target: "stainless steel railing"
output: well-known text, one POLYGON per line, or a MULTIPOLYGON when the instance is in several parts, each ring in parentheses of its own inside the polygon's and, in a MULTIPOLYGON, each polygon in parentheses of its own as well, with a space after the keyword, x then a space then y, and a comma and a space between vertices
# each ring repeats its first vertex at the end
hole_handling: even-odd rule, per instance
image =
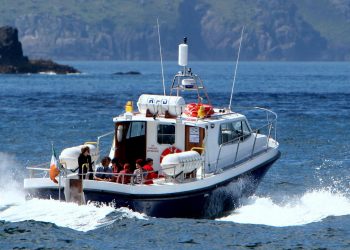
MULTIPOLYGON (((164 182, 169 183, 178 183, 186 179, 186 173, 181 173, 175 176, 176 170, 176 166, 170 166, 172 167, 163 168, 159 170, 147 171, 143 171, 141 174, 141 182, 136 184, 136 178, 140 175, 132 173, 119 173, 99 172, 93 171, 91 172, 87 171, 84 175, 86 179, 91 173, 92 175, 100 174, 109 175, 114 177, 114 182, 117 182, 117 176, 122 176, 121 184, 128 184, 133 185, 144 184, 148 180, 154 180, 164 178, 164 182), (167 170, 173 170, 173 176, 166 175, 162 172, 167 170), (146 176, 151 173, 155 173, 157 177, 151 179, 147 179, 146 176), (130 182, 126 183, 128 178, 130 178, 130 182)), ((29 170, 29 178, 35 178, 39 177, 42 178, 46 178, 47 174, 50 170, 50 168, 45 168, 40 166, 49 165, 49 163, 43 163, 35 166, 27 167, 25 168, 29 170)), ((60 176, 65 178, 69 177, 78 176, 78 174, 64 167, 61 167, 60 176)), ((61 162, 61 165, 64 166, 65 164, 61 162)), ((199 177, 203 178, 202 176, 199 177)))
POLYGON ((240 152, 240 147, 241 143, 245 141, 246 138, 252 136, 250 135, 255 135, 249 156, 244 158, 245 159, 240 159, 240 161, 248 159, 252 159, 254 157, 255 153, 256 142, 258 134, 264 134, 260 131, 266 130, 266 144, 266 148, 260 151, 269 150, 269 142, 271 138, 275 140, 277 139, 277 114, 274 112, 265 108, 255 107, 248 108, 244 107, 239 107, 248 111, 264 111, 266 114, 266 124, 258 128, 251 131, 250 134, 242 135, 231 140, 223 143, 220 146, 215 165, 215 169, 214 173, 218 173, 217 172, 224 167, 218 168, 220 159, 222 159, 221 153, 223 148, 228 145, 237 143, 236 149, 234 153, 235 156, 233 162, 229 165, 233 165, 237 163, 237 159, 240 152))

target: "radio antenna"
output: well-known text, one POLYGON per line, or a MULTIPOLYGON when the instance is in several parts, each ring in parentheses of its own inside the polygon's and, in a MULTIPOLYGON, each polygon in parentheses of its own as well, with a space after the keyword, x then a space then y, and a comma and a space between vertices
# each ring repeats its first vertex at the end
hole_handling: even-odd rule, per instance
POLYGON ((236 76, 238 65, 240 53, 242 40, 245 26, 242 27, 242 28, 240 40, 238 53, 237 58, 236 64, 235 66, 234 77, 231 91, 231 95, 229 105, 229 110, 231 110, 232 100, 234 88, 236 77, 236 76))
POLYGON ((163 90, 164 96, 166 95, 165 88, 164 72, 163 66, 162 53, 161 42, 160 33, 159 22, 157 17, 158 36, 159 44, 160 55, 161 65, 162 78, 163 90))

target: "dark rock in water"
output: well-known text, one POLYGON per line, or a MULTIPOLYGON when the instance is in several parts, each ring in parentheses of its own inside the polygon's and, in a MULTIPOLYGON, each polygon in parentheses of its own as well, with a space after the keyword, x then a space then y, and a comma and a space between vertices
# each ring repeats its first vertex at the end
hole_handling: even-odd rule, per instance
POLYGON ((1 65, 6 64, 15 64, 26 63, 28 62, 28 58, 23 56, 22 45, 19 41, 18 38, 18 30, 8 26, 4 26, 6 27, 0 27, 0 63, 1 65))
POLYGON ((51 72, 59 74, 76 73, 81 73, 73 67, 66 65, 61 65, 54 62, 50 60, 30 60, 25 56, 23 55, 22 46, 18 39, 18 33, 17 29, 9 26, 0 27, 0 73, 16 74, 17 73, 32 73, 51 72))
POLYGON ((137 71, 129 71, 127 72, 117 72, 113 74, 115 75, 141 75, 141 73, 137 71))
POLYGON ((25 63, 23 63, 12 65, 1 65, 0 63, 0 73, 12 74, 33 73, 52 73, 61 74, 76 73, 80 73, 79 71, 72 67, 71 66, 58 64, 50 60, 43 60, 39 59, 41 60, 29 60, 25 63))

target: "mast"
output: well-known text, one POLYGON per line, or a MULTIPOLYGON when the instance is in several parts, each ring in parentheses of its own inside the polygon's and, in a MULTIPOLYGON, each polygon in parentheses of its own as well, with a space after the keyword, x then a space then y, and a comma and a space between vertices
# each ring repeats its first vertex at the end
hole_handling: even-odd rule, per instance
POLYGON ((244 26, 242 28, 240 40, 238 53, 235 67, 234 76, 231 92, 230 100, 229 105, 229 110, 231 110, 232 100, 234 88, 236 77, 237 70, 238 66, 239 59, 241 47, 242 39, 243 38, 244 26))

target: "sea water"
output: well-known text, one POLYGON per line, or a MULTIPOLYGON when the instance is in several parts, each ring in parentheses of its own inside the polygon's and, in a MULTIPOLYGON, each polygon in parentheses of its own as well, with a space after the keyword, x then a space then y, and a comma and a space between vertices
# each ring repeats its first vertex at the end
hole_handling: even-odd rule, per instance
MULTIPOLYGON (((141 93, 163 94, 161 70, 159 62, 65 62, 78 68, 83 74, 63 75, 44 74, 36 75, 0 75, 0 249, 63 249, 99 249, 104 248, 135 249, 224 249, 228 248, 273 249, 279 248, 300 249, 320 248, 341 249, 350 249, 350 132, 350 63, 331 63, 309 62, 305 63, 245 62, 240 63, 233 93, 232 109, 241 106, 257 106, 269 108, 278 114, 277 136, 282 154, 264 178, 255 195, 241 201, 243 206, 216 220, 193 219, 171 219, 153 218, 124 208, 116 209, 108 205, 97 206, 90 204, 79 206, 75 204, 39 199, 25 200, 23 190, 23 178, 28 174, 24 167, 50 161, 52 142, 58 154, 63 148, 96 140, 97 136, 113 131, 112 117, 121 113, 127 100, 136 101, 141 93), (112 75, 121 71, 140 71, 142 75, 112 75)), ((228 107, 234 68, 233 62, 193 62, 190 67, 203 79, 212 102, 215 106, 228 107)), ((172 77, 179 69, 175 62, 165 62, 165 82, 167 94, 171 83, 172 77)), ((107 136, 102 142, 102 147, 106 155, 112 139, 107 136)))

